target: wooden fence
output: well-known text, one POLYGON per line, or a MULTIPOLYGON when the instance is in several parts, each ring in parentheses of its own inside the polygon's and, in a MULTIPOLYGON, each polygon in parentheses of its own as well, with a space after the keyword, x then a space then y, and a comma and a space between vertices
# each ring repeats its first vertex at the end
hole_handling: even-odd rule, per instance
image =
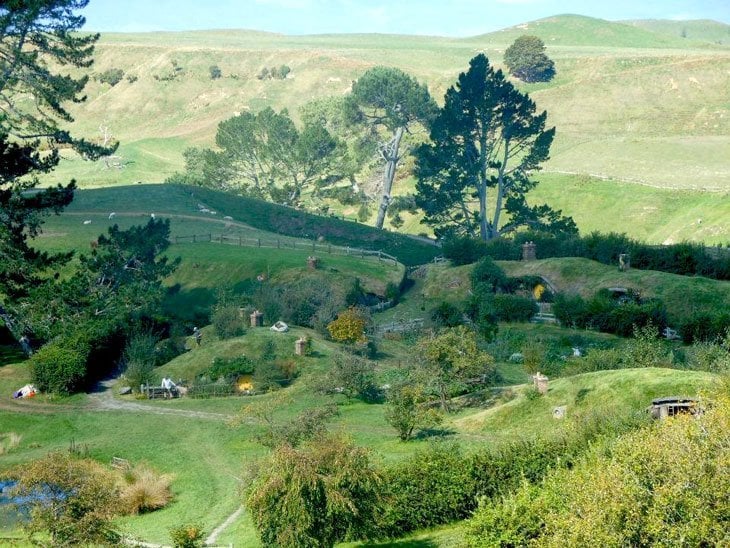
POLYGON ((381 262, 392 263, 395 267, 398 263, 398 258, 381 251, 367 250, 359 248, 346 247, 320 243, 315 241, 311 242, 298 241, 293 239, 279 239, 245 238, 241 236, 232 236, 220 234, 207 233, 209 234, 182 236, 173 236, 170 241, 174 244, 206 242, 233 245, 244 247, 250 247, 284 249, 297 249, 309 252, 313 254, 320 253, 343 255, 362 258, 375 257, 381 262))

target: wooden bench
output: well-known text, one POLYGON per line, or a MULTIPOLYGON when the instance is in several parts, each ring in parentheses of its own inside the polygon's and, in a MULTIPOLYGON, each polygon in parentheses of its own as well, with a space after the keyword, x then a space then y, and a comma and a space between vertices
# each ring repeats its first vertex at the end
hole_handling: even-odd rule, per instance
POLYGON ((147 396, 148 399, 165 399, 169 393, 172 398, 177 398, 180 394, 176 386, 169 391, 159 386, 155 386, 141 385, 140 390, 141 393, 147 396))

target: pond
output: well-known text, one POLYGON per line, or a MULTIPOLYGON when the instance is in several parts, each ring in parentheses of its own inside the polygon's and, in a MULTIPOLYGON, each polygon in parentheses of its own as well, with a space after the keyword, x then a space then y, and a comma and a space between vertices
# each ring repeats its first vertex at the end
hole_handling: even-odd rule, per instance
POLYGON ((54 492, 50 488, 46 490, 41 489, 29 496, 21 497, 13 497, 11 494, 13 488, 17 483, 12 480, 0 480, 0 529, 11 529, 16 527, 27 519, 30 504, 40 501, 50 501, 54 498, 62 500, 67 497, 63 494, 60 495, 54 492))

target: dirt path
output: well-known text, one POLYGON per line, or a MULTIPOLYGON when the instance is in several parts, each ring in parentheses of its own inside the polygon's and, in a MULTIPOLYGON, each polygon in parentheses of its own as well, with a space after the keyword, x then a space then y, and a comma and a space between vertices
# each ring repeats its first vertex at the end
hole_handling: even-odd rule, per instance
POLYGON ((116 385, 117 379, 108 379, 100 382, 95 391, 88 396, 89 402, 87 409, 95 411, 119 411, 138 412, 163 415, 174 415, 183 417, 225 421, 232 419, 232 415, 211 412, 180 409, 172 407, 164 407, 149 405, 143 403, 121 400, 114 398, 113 393, 114 386, 116 385))

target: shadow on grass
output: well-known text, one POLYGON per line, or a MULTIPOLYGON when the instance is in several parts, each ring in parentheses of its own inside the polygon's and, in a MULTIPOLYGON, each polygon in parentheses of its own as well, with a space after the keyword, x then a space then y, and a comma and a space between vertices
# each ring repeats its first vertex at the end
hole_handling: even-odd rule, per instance
POLYGON ((584 399, 592 390, 593 389, 585 388, 581 388, 576 395, 575 400, 575 404, 577 404, 581 403, 584 399))
POLYGON ((25 355, 17 344, 0 345, 0 367, 7 365, 21 362, 27 359, 25 355))
POLYGON ((419 431, 413 438, 419 440, 434 438, 445 438, 450 436, 454 436, 457 432, 453 430, 446 428, 432 428, 419 431))

